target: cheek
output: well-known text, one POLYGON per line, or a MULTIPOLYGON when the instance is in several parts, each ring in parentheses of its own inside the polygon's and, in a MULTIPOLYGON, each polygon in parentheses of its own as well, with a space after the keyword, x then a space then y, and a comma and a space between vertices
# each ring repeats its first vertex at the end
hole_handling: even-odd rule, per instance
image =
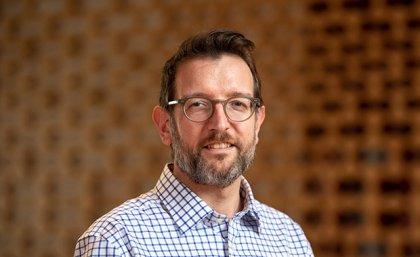
POLYGON ((252 121, 247 128, 245 136, 246 140, 250 143, 256 143, 254 144, 258 143, 258 127, 256 125, 255 121, 252 121), (255 139, 255 142, 254 141, 255 139))
POLYGON ((253 139, 255 134, 255 127, 253 123, 253 121, 252 120, 249 124, 247 123, 241 124, 237 124, 232 127, 232 131, 229 132, 230 135, 244 145, 246 145, 250 143, 253 139))
POLYGON ((176 124, 178 133, 180 139, 183 144, 189 146, 193 146, 198 142, 200 141, 200 135, 202 135, 202 133, 198 125, 191 122, 192 121, 180 119, 176 124))

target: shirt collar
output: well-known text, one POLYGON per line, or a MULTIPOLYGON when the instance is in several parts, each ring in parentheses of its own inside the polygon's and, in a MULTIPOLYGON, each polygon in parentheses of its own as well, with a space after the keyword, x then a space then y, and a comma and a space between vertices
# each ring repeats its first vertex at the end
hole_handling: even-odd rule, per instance
POLYGON ((213 211, 209 206, 194 193, 177 179, 166 165, 156 186, 157 193, 162 202, 163 206, 173 219, 175 223, 178 227, 181 234, 183 234, 194 226, 213 211))
MULTIPOLYGON (((173 219, 182 235, 204 219, 214 216, 219 216, 212 208, 187 187, 178 180, 172 173, 167 164, 164 169, 157 183, 155 188, 163 206, 173 219)), ((242 177, 241 186, 241 196, 244 200, 244 208, 242 212, 237 213, 235 218, 246 219, 246 223, 251 225, 253 228, 257 228, 257 233, 259 230, 259 220, 258 213, 260 209, 253 196, 251 188, 249 184, 244 177, 242 177)))
POLYGON ((237 215, 245 221, 244 224, 247 224, 254 229, 255 232, 259 233, 261 229, 261 225, 259 215, 263 210, 261 204, 258 203, 255 199, 250 185, 248 181, 243 177, 242 178, 240 192, 241 196, 244 200, 244 206, 243 211, 239 212, 237 215))

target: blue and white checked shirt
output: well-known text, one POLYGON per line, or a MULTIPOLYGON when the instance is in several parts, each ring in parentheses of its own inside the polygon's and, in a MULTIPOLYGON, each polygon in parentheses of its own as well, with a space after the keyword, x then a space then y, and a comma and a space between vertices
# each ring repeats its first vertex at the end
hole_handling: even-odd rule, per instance
POLYGON ((241 193, 244 200, 244 210, 238 213, 230 220, 225 216, 217 213, 195 194, 173 176, 172 171, 166 166, 155 188, 147 193, 126 202, 97 220, 81 237, 77 243, 74 256, 93 256, 97 257, 110 256, 201 256, 205 257, 216 256, 292 256, 313 257, 313 251, 300 226, 284 214, 255 200, 248 182, 243 177, 241 187, 241 193))

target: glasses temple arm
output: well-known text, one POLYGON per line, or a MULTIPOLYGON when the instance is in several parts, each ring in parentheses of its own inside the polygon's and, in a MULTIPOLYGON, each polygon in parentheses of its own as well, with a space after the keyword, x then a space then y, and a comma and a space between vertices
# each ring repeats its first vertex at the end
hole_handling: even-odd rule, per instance
POLYGON ((180 103, 178 100, 172 100, 174 101, 169 101, 167 104, 168 106, 173 105, 180 103))

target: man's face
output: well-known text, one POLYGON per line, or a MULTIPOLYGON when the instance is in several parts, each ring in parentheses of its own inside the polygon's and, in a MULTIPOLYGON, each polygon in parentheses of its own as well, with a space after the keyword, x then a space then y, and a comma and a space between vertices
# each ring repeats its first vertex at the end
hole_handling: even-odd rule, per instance
MULTIPOLYGON (((211 119, 199 123, 191 121, 185 117, 181 104, 175 106, 171 123, 172 147, 174 158, 175 166, 187 174, 195 183, 223 187, 230 185, 250 166, 255 154, 255 149, 258 139, 258 133, 264 117, 264 107, 260 108, 258 115, 242 122, 232 122, 225 115, 222 104, 216 104, 211 119)), ((253 97, 253 78, 251 72, 246 64, 241 58, 231 55, 224 55, 220 58, 202 58, 185 61, 178 66, 175 82, 176 90, 175 99, 193 96, 206 97, 210 99, 226 99, 233 96, 244 96, 253 97)))

